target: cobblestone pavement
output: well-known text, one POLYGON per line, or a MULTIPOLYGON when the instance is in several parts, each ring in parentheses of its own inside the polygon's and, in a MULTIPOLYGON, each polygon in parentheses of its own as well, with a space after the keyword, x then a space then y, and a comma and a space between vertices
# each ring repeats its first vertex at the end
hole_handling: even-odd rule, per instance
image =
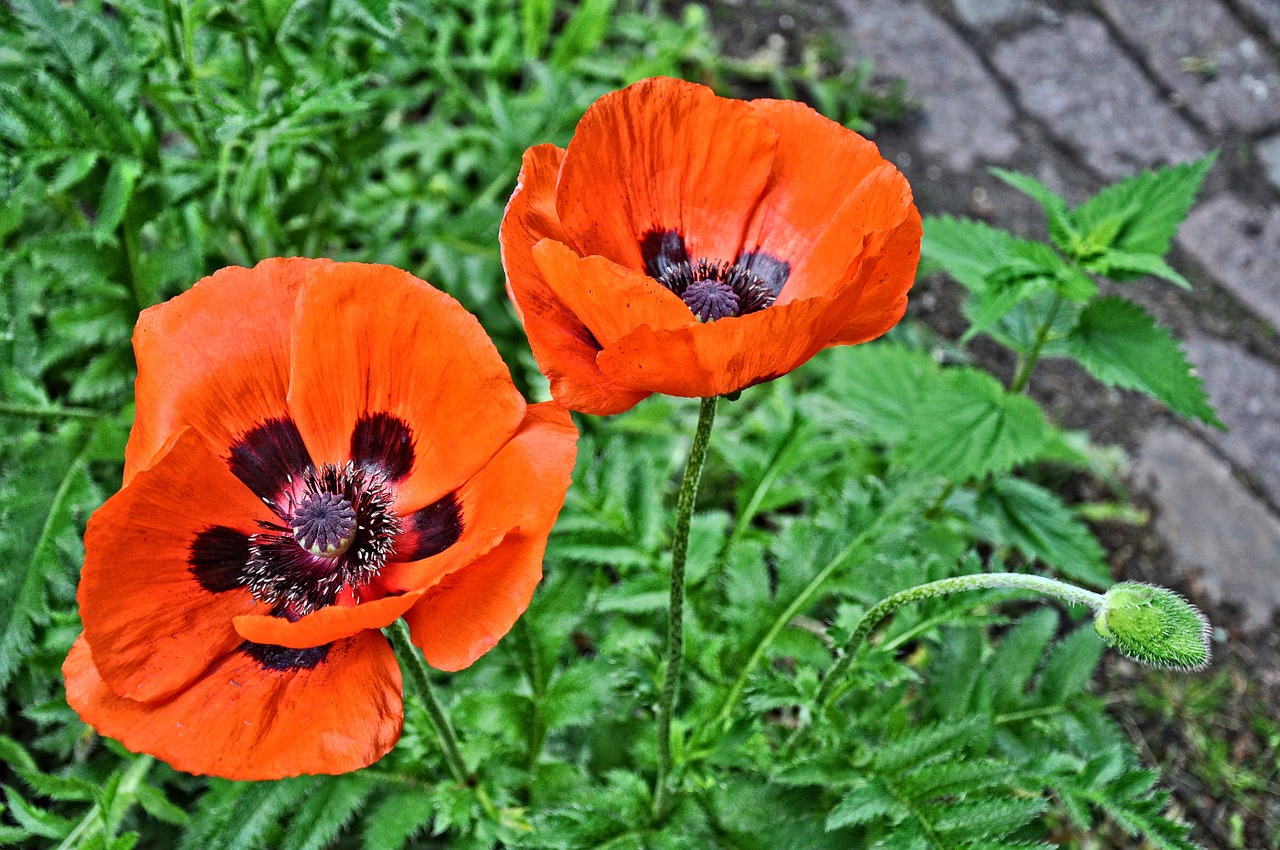
MULTIPOLYGON (((911 180, 923 210, 981 217, 1018 233, 1043 235, 1043 218, 1034 205, 999 183, 985 170, 992 165, 1027 170, 1077 203, 1112 181, 1149 167, 1194 159, 1216 148, 1221 154, 1197 205, 1177 237, 1174 264, 1188 272, 1197 290, 1189 294, 1150 280, 1127 285, 1124 292, 1149 308, 1183 339, 1229 432, 1193 426, 1130 394, 1108 390, 1067 365, 1037 376, 1037 393, 1066 424, 1089 428, 1100 440, 1122 443, 1132 454, 1131 483, 1153 502, 1156 529, 1168 545, 1167 581, 1185 581, 1215 604, 1240 613, 1231 625, 1238 634, 1269 626, 1280 608, 1280 242, 1280 0, 1057 0, 835 0, 846 17, 850 56, 872 56, 877 80, 902 79, 918 107, 902 125, 884 128, 875 139, 911 180)), ((927 316, 934 290, 923 288, 916 310, 927 316)))

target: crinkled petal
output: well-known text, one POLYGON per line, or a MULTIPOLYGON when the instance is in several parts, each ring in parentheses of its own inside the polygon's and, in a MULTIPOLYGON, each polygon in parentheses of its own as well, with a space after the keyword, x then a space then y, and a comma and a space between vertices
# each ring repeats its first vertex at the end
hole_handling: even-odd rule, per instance
POLYGON ((243 644, 224 654, 197 679, 172 697, 145 703, 118 696, 102 679, 94 659, 102 653, 80 637, 63 665, 68 702, 85 722, 133 751, 150 754, 185 772, 242 780, 268 780, 303 774, 343 774, 372 764, 388 752, 399 738, 403 722, 400 670, 393 652, 381 633, 367 631, 324 648, 297 650, 243 644))
POLYGON ((97 669, 117 694, 138 700, 157 699, 182 689, 241 640, 231 624, 234 616, 267 610, 243 588, 249 536, 258 530, 257 522, 273 519, 271 512, 209 452, 200 436, 186 429, 159 460, 136 474, 130 484, 107 501, 90 519, 85 538, 85 560, 77 596, 87 637, 95 650, 97 669))

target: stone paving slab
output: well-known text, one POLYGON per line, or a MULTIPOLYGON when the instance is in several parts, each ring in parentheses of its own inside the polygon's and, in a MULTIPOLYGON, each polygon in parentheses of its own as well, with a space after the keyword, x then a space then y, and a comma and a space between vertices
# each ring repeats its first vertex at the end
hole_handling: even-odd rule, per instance
POLYGON ((1256 17, 1267 29, 1269 34, 1273 41, 1280 42, 1280 3, 1275 0, 1238 0, 1242 8, 1256 17))
POLYGON ((1280 327, 1280 208, 1268 209, 1249 206, 1234 196, 1225 193, 1196 205, 1179 231, 1177 243, 1250 309, 1276 327, 1280 327))
POLYGON ((1199 118, 1216 131, 1231 129, 1257 131, 1280 124, 1280 68, 1266 45, 1248 33, 1225 7, 1205 0, 1100 0, 1100 5, 1160 79, 1199 118))
POLYGON ((1044 122, 1079 152, 1088 163, 1108 177, 1119 178, 1156 165, 1194 160, 1208 151, 1192 127, 1159 98, 1159 92, 1109 35, 1104 25, 1093 17, 1078 13, 1067 16, 1061 26, 1041 26, 997 47, 992 55, 997 68, 1015 87, 1021 106, 1044 122))
POLYGON ((1265 361, 1252 356, 1235 345, 1207 337, 1191 337, 1186 344, 1189 356, 1204 381, 1212 403, 1229 431, 1225 432, 1205 426, 1201 427, 1203 436, 1217 447, 1246 475, 1256 480, 1274 504, 1280 504, 1280 369, 1265 361))
POLYGON ((1138 484, 1151 493, 1158 506, 1155 526, 1170 546, 1179 571, 1198 573, 1201 584, 1211 600, 1238 605, 1245 622, 1230 625, 1248 629, 1268 627, 1274 612, 1280 610, 1280 522, 1233 477, 1230 468, 1197 439, 1180 430, 1163 426, 1146 434, 1132 473, 1138 484))
POLYGON ((948 25, 916 0, 840 0, 840 5, 850 23, 857 54, 872 56, 877 75, 901 78, 907 83, 909 95, 922 101, 923 123, 918 129, 921 147, 939 162, 954 170, 964 170, 981 163, 1003 163, 1016 152, 1019 141, 1013 129, 1014 113, 1005 95, 984 69, 976 54, 948 25))
POLYGON ((951 0, 951 5, 957 16, 969 26, 980 29, 995 24, 1000 24, 1026 20, 1042 14, 1046 11, 1045 7, 1031 0, 951 0))

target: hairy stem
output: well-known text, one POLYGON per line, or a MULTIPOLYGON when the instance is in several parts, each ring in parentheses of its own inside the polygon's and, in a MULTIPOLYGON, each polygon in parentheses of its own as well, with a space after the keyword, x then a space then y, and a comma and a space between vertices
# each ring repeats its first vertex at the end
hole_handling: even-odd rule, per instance
POLYGON ((657 729, 658 767, 654 791, 654 816, 659 819, 665 815, 670 801, 669 780, 672 765, 670 737, 673 711, 680 684, 684 645, 683 626, 684 577, 691 520, 698 487, 708 448, 716 411, 717 397, 702 398, 698 423, 678 495, 676 525, 672 545, 669 616, 665 671, 660 698, 657 729))
POLYGON ((906 589, 883 600, 866 613, 846 644, 841 655, 824 678, 814 699, 815 711, 820 712, 825 708, 835 687, 852 665, 866 640, 878 624, 904 605, 930 598, 953 593, 983 589, 1003 589, 1026 590, 1057 598, 1071 604, 1083 604, 1096 611, 1104 606, 1104 596, 1064 582, 1042 576, 1012 573, 988 573, 947 578, 906 589))
POLYGON ((435 695, 429 680, 429 671, 424 658, 411 641, 407 623, 403 620, 398 620, 385 630, 414 690, 423 702, 440 743, 447 764, 454 779, 464 785, 470 785, 470 776, 460 751, 457 739, 447 714, 435 695))

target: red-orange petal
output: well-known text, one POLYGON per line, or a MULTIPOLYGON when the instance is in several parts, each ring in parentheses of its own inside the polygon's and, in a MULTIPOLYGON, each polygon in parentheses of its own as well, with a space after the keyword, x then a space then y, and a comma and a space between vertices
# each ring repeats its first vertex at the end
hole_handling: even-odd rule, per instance
POLYGON ((292 329, 293 355, 288 404, 315 462, 343 463, 351 457, 352 435, 358 420, 374 414, 390 414, 409 427, 413 450, 409 471, 395 486, 397 512, 406 513, 431 503, 472 477, 510 438, 524 417, 525 402, 515 388, 505 364, 479 322, 454 299, 407 273, 388 266, 341 263, 312 271, 298 298, 292 329))
POLYGON ((913 283, 920 255, 922 231, 920 214, 913 206, 906 220, 887 234, 877 234, 883 241, 860 270, 860 298, 857 306, 832 340, 831 345, 859 344, 879 337, 895 326, 905 313, 907 306, 907 294, 913 283))
POLYGON ((603 347, 607 348, 637 327, 648 326, 656 330, 678 328, 697 322, 690 310, 676 294, 645 274, 627 269, 600 256, 580 257, 568 246, 552 240, 543 240, 534 247, 533 254, 543 278, 559 300, 587 327, 603 347))
POLYGON ((380 581, 391 590, 415 591, 432 587, 450 575, 469 572, 473 563, 490 553, 514 528, 525 536, 546 538, 555 522, 568 489, 576 455, 577 430, 566 410, 553 402, 530 406, 519 431, 492 460, 457 492, 462 511, 463 534, 455 544, 438 555, 414 563, 389 563, 381 570, 380 581))
POLYGON ((818 298, 776 305, 759 312, 673 330, 657 330, 641 327, 602 352, 598 360, 603 371, 621 385, 680 397, 706 397, 728 394, 780 376, 800 366, 826 345, 857 302, 858 290, 849 287, 830 298, 818 298))
POLYGON ((417 591, 382 598, 349 606, 331 605, 307 614, 295 621, 264 614, 246 614, 234 618, 234 627, 240 636, 255 643, 275 645, 290 648, 307 648, 325 644, 354 635, 362 631, 380 629, 391 624, 416 603, 425 591, 417 591))
POLYGON ((264 260, 252 269, 228 267, 196 283, 188 292, 141 312, 134 334, 134 346, 138 367, 135 420, 126 449, 125 483, 155 459, 166 442, 183 427, 192 426, 218 454, 257 423, 283 415, 289 375, 289 323, 296 294, 308 269, 328 265, 331 261, 292 258, 264 260))
POLYGON ((542 562, 547 540, 545 534, 530 536, 514 531, 487 554, 462 569, 445 576, 405 615, 413 642, 421 648, 428 663, 437 669, 455 671, 467 667, 496 644, 526 609, 542 574, 542 562))
POLYGON ((87 636, 95 651, 97 668, 118 695, 141 700, 161 698, 184 687, 241 640, 232 626, 233 616, 267 609, 236 583, 236 561, 260 522, 275 517, 208 449, 194 430, 185 430, 159 460, 137 473, 130 484, 108 500, 90 519, 85 537, 85 560, 77 596, 87 636), (227 564, 208 564, 199 556, 229 551, 227 564), (234 541, 207 545, 208 535, 220 533, 234 541))
POLYGON ((587 110, 568 148, 556 191, 556 208, 570 244, 582 256, 598 254, 630 269, 644 271, 640 242, 649 231, 679 230, 690 256, 733 262, 741 248, 747 225, 767 183, 778 134, 747 102, 717 97, 706 87, 671 78, 651 78, 600 98, 587 110))
POLYGON ((751 223, 745 246, 746 251, 762 250, 790 264, 790 275, 779 301, 786 302, 831 294, 835 287, 849 283, 848 274, 868 233, 892 229, 912 210, 910 188, 901 174, 881 157, 875 144, 803 104, 791 101, 757 100, 750 105, 778 131, 779 141, 767 189, 751 223))
POLYGON ((555 210, 555 188, 565 151, 545 143, 528 149, 524 155, 518 183, 502 219, 500 241, 508 291, 518 316, 523 321, 534 356, 542 372, 548 377, 554 397, 572 409, 599 415, 616 414, 632 407, 647 395, 615 386, 600 371, 594 360, 602 347, 581 320, 555 296, 544 280, 532 253, 533 246, 545 238, 563 242, 567 239, 555 210))
POLYGON ((117 696, 102 679, 84 636, 77 640, 63 666, 68 702, 85 722, 132 751, 154 755, 181 771, 238 780, 265 780, 305 774, 341 774, 370 765, 387 753, 399 738, 403 722, 400 669, 391 648, 381 633, 365 632, 330 646, 322 661, 310 668, 271 669, 239 647, 225 654, 197 680, 168 700, 141 702, 117 696))

